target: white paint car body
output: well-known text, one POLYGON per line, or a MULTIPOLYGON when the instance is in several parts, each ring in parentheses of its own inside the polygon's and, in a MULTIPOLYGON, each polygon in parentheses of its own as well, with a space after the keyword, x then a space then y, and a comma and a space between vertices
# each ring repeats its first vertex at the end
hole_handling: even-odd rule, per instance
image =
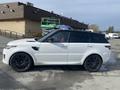
POLYGON ((102 58, 103 62, 104 63, 108 61, 110 56, 110 52, 111 52, 109 48, 106 48, 106 46, 110 46, 110 44, 108 43, 76 43, 62 42, 64 43, 57 43, 45 42, 37 41, 34 39, 20 39, 22 40, 18 40, 12 41, 8 43, 6 48, 3 51, 3 57, 4 55, 3 61, 5 64, 9 64, 9 61, 12 55, 18 52, 24 52, 28 54, 32 57, 35 66, 36 65, 83 65, 86 58, 91 55, 93 54, 97 54, 98 55, 102 58), (37 48, 39 50, 34 50, 33 47, 37 48))

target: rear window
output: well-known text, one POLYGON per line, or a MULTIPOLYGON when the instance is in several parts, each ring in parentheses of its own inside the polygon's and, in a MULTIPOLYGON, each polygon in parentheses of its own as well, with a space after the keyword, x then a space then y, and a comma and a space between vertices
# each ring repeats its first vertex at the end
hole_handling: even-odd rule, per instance
POLYGON ((99 34, 92 34, 90 35, 91 41, 90 39, 91 43, 108 43, 107 38, 106 40, 105 35, 99 34))

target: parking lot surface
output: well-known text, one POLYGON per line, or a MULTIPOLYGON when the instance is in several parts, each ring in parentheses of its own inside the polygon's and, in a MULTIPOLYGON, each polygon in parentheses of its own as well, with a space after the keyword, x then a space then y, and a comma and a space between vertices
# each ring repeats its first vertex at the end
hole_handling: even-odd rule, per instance
MULTIPOLYGON (((120 80, 120 39, 116 39, 118 40, 110 40, 110 42, 112 46, 112 54, 110 59, 108 63, 107 64, 102 66, 101 70, 98 72, 91 73, 84 70, 85 69, 81 66, 37 66, 35 67, 31 70, 27 72, 25 72, 19 73, 14 71, 8 66, 3 64, 2 61, 2 54, 0 53, 0 90, 119 90, 120 86, 119 84, 120 80)), ((2 48, 1 51, 2 53, 2 48)), ((2 45, 0 46, 2 47, 2 45)))

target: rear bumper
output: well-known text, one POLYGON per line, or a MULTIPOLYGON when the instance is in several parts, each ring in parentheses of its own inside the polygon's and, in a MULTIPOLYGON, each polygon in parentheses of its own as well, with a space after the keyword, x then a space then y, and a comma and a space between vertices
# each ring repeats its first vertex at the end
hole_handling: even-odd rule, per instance
POLYGON ((107 63, 110 59, 111 55, 111 50, 108 52, 104 52, 103 55, 102 59, 103 57, 103 64, 107 63))

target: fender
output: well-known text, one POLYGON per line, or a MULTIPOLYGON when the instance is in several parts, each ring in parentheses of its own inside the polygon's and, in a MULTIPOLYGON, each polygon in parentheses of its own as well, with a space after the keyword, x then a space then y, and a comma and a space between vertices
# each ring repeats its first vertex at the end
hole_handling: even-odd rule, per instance
POLYGON ((31 48, 26 47, 28 48, 24 47, 17 47, 17 48, 10 50, 10 54, 9 57, 10 57, 14 54, 20 52, 24 52, 31 56, 33 60, 34 64, 38 63, 37 62, 37 61, 35 57, 33 52, 34 52, 32 48, 30 47, 31 48))
POLYGON ((94 50, 91 49, 90 51, 85 53, 80 63, 83 65, 85 60, 86 60, 87 57, 93 54, 95 54, 99 55, 102 59, 103 61, 103 57, 101 53, 100 52, 100 51, 94 49, 94 50))

